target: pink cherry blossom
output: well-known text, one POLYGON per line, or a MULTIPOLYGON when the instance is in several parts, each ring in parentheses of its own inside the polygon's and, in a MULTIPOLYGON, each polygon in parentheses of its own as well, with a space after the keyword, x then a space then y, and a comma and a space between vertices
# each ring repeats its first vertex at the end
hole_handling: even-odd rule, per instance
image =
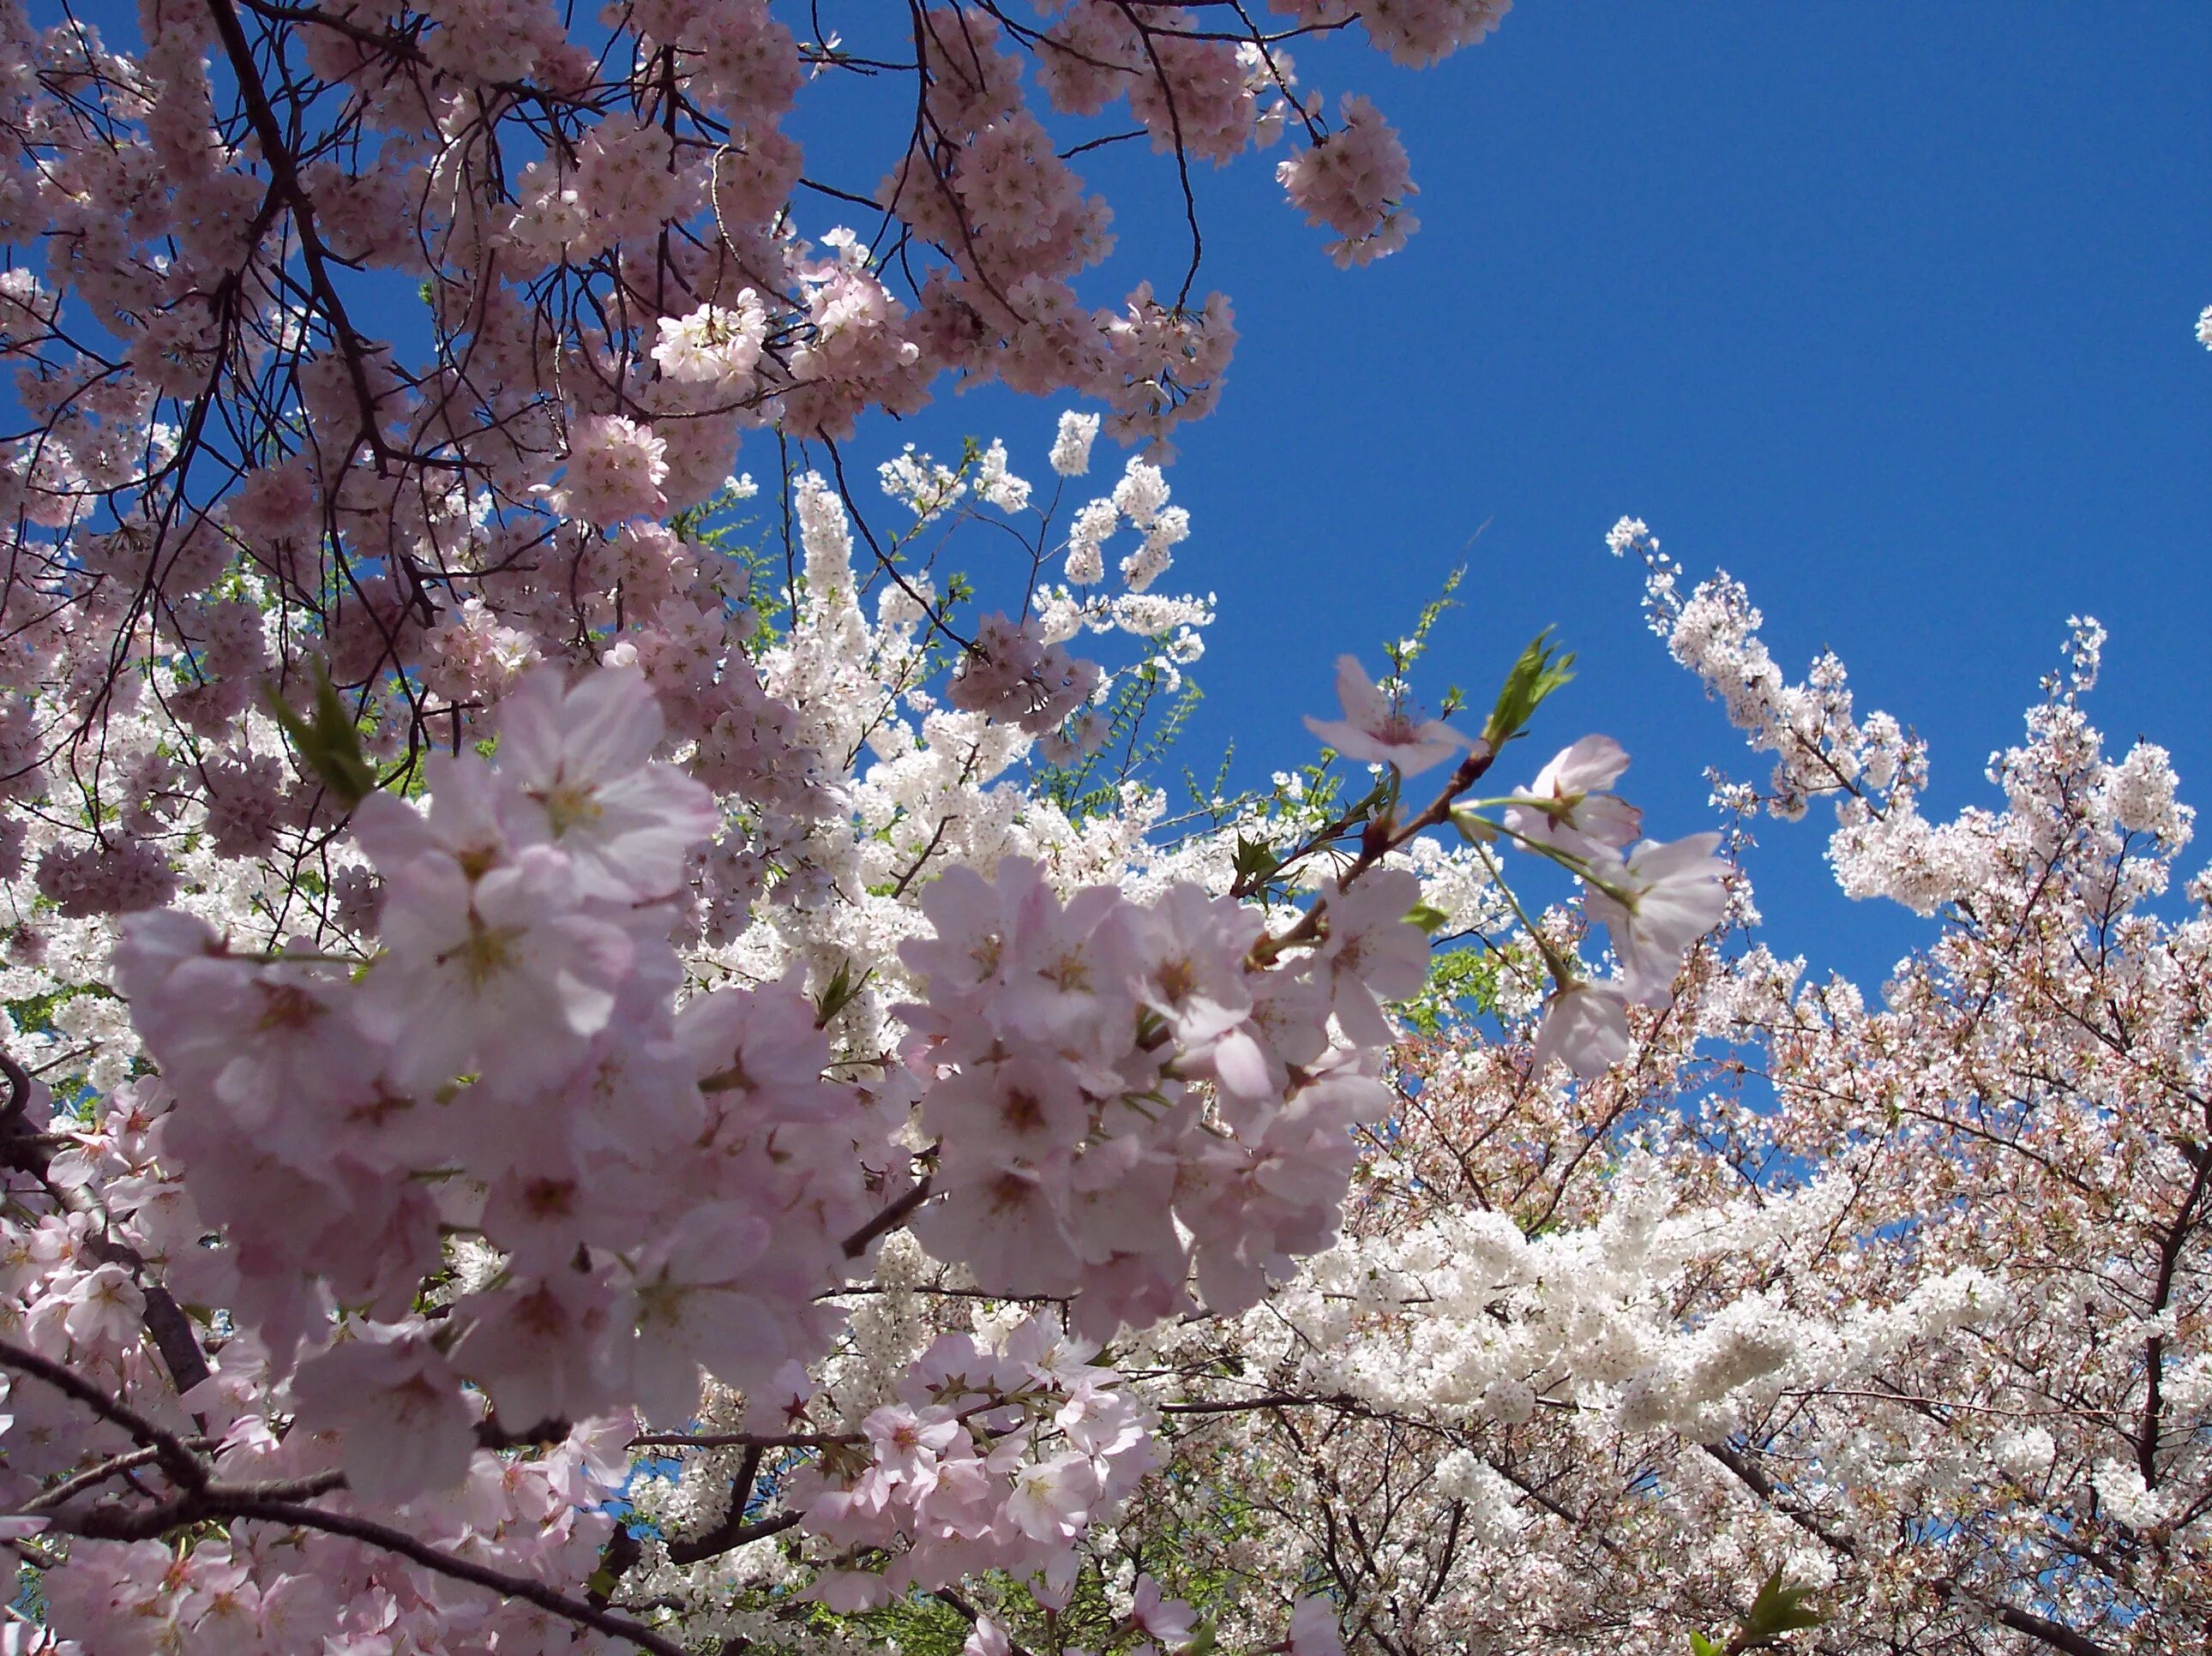
POLYGON ((1620 864, 1598 875, 1599 887, 1586 898, 1586 910, 1609 931, 1630 997, 1642 1001, 1662 997, 1669 989, 1685 949, 1721 921, 1726 908, 1726 864, 1712 855, 1721 839, 1717 834, 1700 834, 1663 845, 1647 841, 1620 864))
POLYGON ((1349 760, 1391 765, 1405 776, 1411 777, 1451 760, 1468 745, 1467 739, 1442 720, 1422 720, 1402 696, 1388 694, 1370 679, 1356 658, 1348 655, 1338 658, 1335 684, 1345 717, 1340 720, 1325 721, 1307 717, 1306 727, 1349 760))
POLYGON ((1525 844, 1547 845, 1578 856, 1610 857, 1633 841, 1640 831, 1641 812, 1608 791, 1627 767, 1628 756, 1610 737, 1591 736, 1581 738, 1550 760, 1524 792, 1537 804, 1509 805, 1504 823, 1525 844))
POLYGON ((451 1489, 467 1473, 475 1448, 473 1424, 453 1369, 426 1338, 404 1338, 391 1339, 360 1338, 340 1344, 307 1361, 292 1381, 302 1430, 334 1430, 340 1434, 340 1459, 350 1489, 368 1501, 401 1501, 451 1489))
POLYGON ((1624 992, 1615 985, 1578 982, 1563 986, 1548 1000, 1530 1059, 1532 1073, 1540 1076, 1546 1065, 1554 1059, 1563 1061, 1576 1076, 1592 1080, 1631 1052, 1624 992))

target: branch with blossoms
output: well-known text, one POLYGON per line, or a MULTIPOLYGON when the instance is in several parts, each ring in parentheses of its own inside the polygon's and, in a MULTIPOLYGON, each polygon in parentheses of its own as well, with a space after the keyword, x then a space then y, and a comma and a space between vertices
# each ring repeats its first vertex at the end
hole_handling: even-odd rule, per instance
MULTIPOLYGON (((10 1400, 48 1448, 18 1463, 76 1539, 49 1594, 68 1624, 97 1630, 132 1597, 102 1586, 105 1553, 215 1526, 203 1567, 280 1601, 311 1590, 231 1544, 228 1526, 278 1520, 360 1542, 379 1524, 417 1538, 380 1566, 396 1592, 473 1544, 455 1489, 496 1481, 503 1510, 528 1496, 484 1569, 540 1584, 512 1613, 610 1606, 688 1629, 724 1615, 698 1583, 799 1561, 811 1603, 846 1614, 988 1575, 1064 1595, 1090 1542, 1156 1463, 1151 1407, 1086 1345, 1192 1313, 1223 1319, 1257 1304, 1336 1230, 1359 1128, 1388 1118, 1389 1005, 1425 980, 1421 835, 1449 821, 1495 749, 1449 736, 1455 780, 1426 811, 1394 815, 1411 759, 1392 748, 1358 848, 1283 929, 1238 896, 1230 844, 1146 846, 1142 816, 1060 817, 1006 778, 1094 692, 1062 643, 1083 628, 1159 637, 1150 585, 1187 531, 1157 468, 1138 461, 1059 534, 995 444, 952 470, 909 453, 883 474, 915 527, 879 549, 908 564, 868 620, 851 515, 818 478, 790 488, 799 548, 781 622, 721 657, 648 656, 629 643, 579 675, 544 664, 517 673, 462 746, 387 767, 334 676, 269 722, 289 762, 348 810, 314 940, 236 936, 242 907, 185 906, 125 916, 106 999, 63 1007, 58 1020, 128 1005, 129 1064, 93 1072, 81 1156, 111 1194, 98 1219, 54 1180, 27 1323, 95 1393, 137 1412, 88 1448, 21 1385, 10 1400), (1029 618, 989 622, 947 663, 927 642, 922 531, 987 510, 1025 524, 1029 618), (900 1368, 855 1375, 850 1331, 912 1304, 884 1262, 923 1251, 969 1295, 1058 1308, 992 1341, 901 1346, 900 1368), (155 1299, 206 1308, 208 1373, 179 1399, 142 1358, 155 1299), (1036 585, 1048 549, 1085 585, 1122 525, 1141 531, 1120 597, 1097 603, 1036 585), (169 1496, 125 1492, 179 1408, 194 1419, 169 1496), (78 1267, 94 1231, 131 1250, 144 1290, 78 1267), (602 1508, 617 1489, 631 1502, 621 1534, 602 1508)), ((1096 428, 1063 420, 1054 471, 1080 476, 1096 428)), ((1516 670, 1502 742, 1541 701, 1516 670)), ((1441 852, 1463 878, 1479 852, 1441 852)), ((1271 896, 1301 877, 1279 858, 1271 896)))
MULTIPOLYGON (((69 652, 70 695, 15 735, 0 773, 20 780, 49 762, 70 769, 100 824, 99 766, 79 764, 135 697, 133 663, 158 652, 181 669, 156 695, 195 736, 219 739, 270 675, 297 686, 316 656, 412 759, 491 698, 453 654, 586 654, 604 632, 589 527, 683 514, 714 498, 744 432, 836 452, 866 411, 913 412, 945 376, 1097 399, 1120 439, 1154 443, 1212 408, 1236 337, 1225 298, 1192 299, 1202 247, 1188 168, 1304 135, 1278 173, 1294 207, 1339 233, 1339 261, 1365 263, 1403 243, 1411 168, 1395 134, 1363 99, 1334 127, 1285 48, 1358 29, 1400 63, 1430 64, 1491 33, 1504 8, 1490 3, 1200 27, 1177 9, 1072 3, 1027 21, 978 0, 850 12, 842 41, 817 8, 793 23, 765 3, 623 5, 593 21, 440 6, 368 21, 340 9, 214 0, 149 15, 135 51, 75 21, 42 34, 15 18, 9 45, 30 72, 0 116, 27 167, 18 239, 62 250, 50 288, 21 260, 3 294, 24 422, 6 439, 12 616, 33 658, 69 652), (1107 252, 1109 211, 1069 164, 1091 147, 1133 136, 1170 156, 1193 246, 1172 304, 1141 282, 1118 310, 1089 310, 1077 282, 1107 252), (832 89, 883 110, 879 167, 842 181, 812 176, 787 123, 832 89), (429 343, 419 351, 369 334, 393 271, 423 294, 429 343), (872 238, 811 219, 822 203, 876 225, 872 238), (277 616, 274 652, 239 610, 267 603, 277 616), (1085 136, 1117 103, 1135 125, 1085 136)), ((136 882, 158 887, 159 827, 100 835, 136 882)), ((623 571, 653 610, 652 572, 623 571)))
MULTIPOLYGON (((1400 1111, 1370 1132, 1340 1244, 1236 1325, 1174 1341, 1175 1372, 1206 1401, 1266 1390, 1283 1408, 1194 1416, 1172 1452, 1180 1475, 1124 1523, 1122 1545, 1195 1581, 1255 1558, 1326 1570, 1355 1641, 1389 1650, 1677 1648, 1691 1630, 1718 1629, 1707 1647, 1986 1651, 1992 1639, 2082 1656, 2194 1639, 2205 1599, 2205 1287, 2203 880, 2167 895, 2192 822, 2162 749, 2107 747, 2086 713, 2102 633, 2080 622, 2021 738, 1991 761, 1997 804, 1929 822, 1902 786, 1879 803, 1843 791, 1830 856, 1844 890, 1879 892, 1936 920, 1876 995, 1775 955, 1759 940, 1745 875, 1731 873, 1726 930, 1665 967, 1663 995, 1626 1002, 1625 1051, 1584 1073, 1547 1063, 1547 1029, 1493 997, 1400 1047, 1400 1111), (1800 1610, 1823 1618, 1819 1629, 1781 1628, 1800 1610)), ((1619 757, 1593 741, 1562 753, 1535 786, 1496 801, 1498 836, 1525 847, 1607 822, 1619 757)), ((1724 578, 1700 587, 1676 644, 1711 661, 1764 659, 1749 613, 1724 578)), ((1715 685, 1756 748, 1768 748, 1771 710, 1816 700, 1782 678, 1740 704, 1718 671, 1715 685)), ((1630 908, 1607 858, 1587 855, 1583 915, 1630 908)), ((1872 755, 1897 721, 1859 713, 1843 751, 1872 755)), ((1830 708, 1848 705, 1849 681, 1830 663, 1814 689, 1830 708)), ((1531 920, 1564 955, 1571 916, 1531 920)))

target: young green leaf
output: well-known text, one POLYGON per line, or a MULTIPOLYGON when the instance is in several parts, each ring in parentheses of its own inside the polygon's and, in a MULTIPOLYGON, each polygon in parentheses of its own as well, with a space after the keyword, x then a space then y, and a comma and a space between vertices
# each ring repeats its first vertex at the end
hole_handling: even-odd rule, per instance
POLYGON ((816 1028, 823 1028, 854 1000, 872 975, 873 968, 863 972, 857 980, 851 976, 851 963, 848 960, 842 963, 828 984, 816 998, 817 1011, 816 1028))
POLYGON ((304 717, 284 701, 273 682, 264 687, 265 700, 273 715, 288 736, 301 761, 349 809, 377 788, 377 776, 362 753, 358 726, 320 661, 313 664, 315 687, 313 719, 304 717))
POLYGON ((1771 1647, 1790 1631, 1820 1626, 1825 1618, 1804 1605, 1814 1589, 1808 1586, 1785 1586, 1780 1568, 1771 1571, 1744 1619, 1738 1647, 1746 1650, 1771 1647))
POLYGON ((1236 844, 1234 856, 1234 871, 1239 883, 1262 879, 1274 872, 1277 864, 1276 855, 1271 846, 1239 835, 1236 844))
POLYGON ((1549 642, 1551 629, 1547 628, 1527 646, 1508 675, 1483 736, 1493 752, 1521 733, 1542 701, 1572 678, 1573 653, 1560 652, 1549 642))

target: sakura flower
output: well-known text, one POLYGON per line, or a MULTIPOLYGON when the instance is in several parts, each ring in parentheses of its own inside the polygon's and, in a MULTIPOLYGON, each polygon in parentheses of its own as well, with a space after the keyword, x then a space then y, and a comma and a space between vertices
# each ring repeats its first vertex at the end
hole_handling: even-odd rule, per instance
POLYGON ((1593 735, 1581 738, 1551 759, 1524 792, 1530 803, 1510 804, 1505 812, 1505 826, 1525 844, 1546 845, 1577 856, 1612 855, 1634 840, 1641 825, 1641 812, 1608 791, 1629 764, 1628 755, 1609 737, 1593 735))
POLYGON ((977 1065, 941 1081, 925 1096, 923 1120, 928 1130, 942 1137, 946 1160, 954 1163, 981 1154, 1012 1153, 1035 1161, 1067 1152, 1081 1139, 1088 1125, 1088 1110, 1078 1077, 1066 1063, 1048 1053, 1026 1051, 1000 1063, 977 1065))
POLYGON ((398 1502, 452 1488, 466 1476, 475 1447, 474 1425, 454 1372, 434 1346, 423 1339, 361 1338, 337 1345, 304 1362, 292 1381, 301 1425, 309 1431, 337 1430, 342 1434, 340 1457, 349 1489, 365 1501, 398 1502))
POLYGON ((988 1616, 977 1617, 970 1634, 962 1647, 961 1656, 1012 1656, 1013 1647, 1009 1635, 999 1623, 988 1616))
POLYGON ((580 1057, 586 1039, 605 1025, 614 1009, 617 990, 637 954, 632 937, 616 924, 577 911, 573 865, 558 850, 526 846, 509 862, 472 881, 459 864, 440 856, 410 863, 388 877, 382 919, 388 950, 361 986, 361 1022, 368 1034, 392 1046, 392 1077, 401 1086, 433 1088, 475 1070, 515 1093, 556 1078, 580 1057))
POLYGON ((1055 474, 1066 477, 1084 475, 1090 469, 1091 447, 1100 430, 1101 416, 1067 410, 1060 414, 1055 439, 1048 460, 1055 474))
POLYGON ((1625 864, 1597 877, 1585 900, 1586 912, 1607 927, 1630 998, 1645 1003, 1668 994, 1687 948, 1719 922, 1726 910, 1726 864, 1713 855, 1721 836, 1706 832, 1668 843, 1646 842, 1625 864))
POLYGON ((1080 1283, 1078 1257, 1067 1228, 1065 1157, 1039 1166, 986 1145, 980 1155, 951 1162, 939 1181, 945 1196, 918 1212, 911 1227, 917 1241, 938 1258, 965 1264, 981 1279, 1006 1284, 1006 1292, 1037 1295, 1069 1294, 1080 1283))
POLYGON ((873 1472, 884 1485, 902 1484, 909 1499, 926 1495, 936 1483, 938 1461, 963 1435, 963 1429, 951 1412, 937 1406, 917 1411, 903 1404, 886 1404, 871 1412, 860 1424, 876 1457, 873 1472))
POLYGON ((617 416, 596 416, 574 422, 566 472, 555 503, 565 514, 607 528, 635 517, 658 517, 669 504, 660 488, 669 476, 665 442, 655 436, 651 427, 617 416))
POLYGON ((679 885, 690 847, 712 835, 717 818, 708 790, 671 766, 650 762, 665 726, 659 707, 640 671, 604 667, 564 688, 558 668, 546 668, 527 676, 501 707, 500 771, 509 789, 501 795, 502 817, 519 843, 553 842, 569 856, 580 894, 630 903, 665 896, 679 885))
POLYGON ((453 1351, 456 1368, 489 1392, 504 1425, 522 1431, 544 1422, 584 1418, 606 1407, 612 1393, 607 1370, 607 1338, 611 1324, 610 1292, 600 1277, 560 1268, 533 1282, 517 1282, 464 1301, 461 1309, 481 1312, 453 1351))
POLYGON ((733 1384, 747 1386, 770 1380, 786 1356, 786 1336, 763 1295, 774 1289, 752 1270, 770 1242, 769 1227, 759 1216, 732 1203, 695 1208, 641 1259, 617 1315, 627 1330, 615 1354, 623 1386, 649 1420, 681 1421, 696 1408, 702 1367, 733 1384))
POLYGON ((1244 969, 1244 958, 1263 925, 1258 913, 1229 898, 1216 899, 1194 885, 1179 884, 1170 889, 1146 916, 1139 929, 1138 949, 1145 965, 1136 991, 1147 1006, 1167 1020, 1187 1059, 1243 1096, 1255 1097, 1271 1090, 1271 1077, 1259 1041, 1248 1025, 1254 1006, 1250 974, 1244 969))
POLYGON ((779 1368, 771 1385, 748 1392, 744 1430, 766 1435, 801 1431, 808 1417, 808 1409, 819 1392, 803 1365, 794 1362, 787 1362, 779 1368))
POLYGON ((1164 1645, 1176 1646, 1189 1642, 1194 1631, 1195 1616, 1190 1605, 1180 1600, 1164 1598, 1158 1583, 1148 1574, 1142 1574, 1136 1580, 1130 1619, 1135 1629, 1149 1639, 1164 1645))
POLYGON ((1549 1001, 1532 1052, 1531 1073, 1539 1077, 1553 1058, 1565 1062, 1574 1074, 1585 1080, 1595 1078, 1631 1052, 1624 996, 1618 986, 1575 982, 1562 987, 1549 1001))
POLYGON ((1392 765, 1404 776, 1411 777, 1454 758, 1468 741, 1442 720, 1420 720, 1404 698, 1388 695, 1372 681, 1355 658, 1346 654, 1337 660, 1336 685, 1344 715, 1341 720, 1324 721, 1308 716, 1304 722, 1310 731, 1349 760, 1392 765))
POLYGON ((65 1296, 69 1306, 63 1325, 74 1344, 105 1353, 118 1353, 137 1342, 145 1301, 143 1293, 122 1265, 102 1263, 80 1279, 65 1296))
POLYGON ((481 872, 504 860, 511 848, 507 831, 500 820, 501 787, 496 773, 477 755, 432 753, 424 764, 429 800, 426 810, 386 792, 372 792, 356 807, 350 825, 356 840, 388 880, 422 857, 441 853, 465 868, 481 872))
POLYGON ((1012 1489, 1005 1505, 1006 1520, 1019 1532, 1042 1543, 1070 1540, 1082 1532, 1099 1490, 1097 1475, 1088 1458, 1070 1451, 1041 1462, 1023 1462, 1013 1469, 1012 1489))
POLYGON ((211 928, 196 917, 165 911, 129 918, 115 956, 118 986, 130 998, 148 1046, 180 1092, 211 1096, 283 1159, 293 1161, 301 1137, 312 1141, 316 1156, 328 1152, 326 1135, 332 1115, 369 1097, 381 1059, 342 1012, 343 979, 325 967, 286 961, 258 966, 225 949, 211 928))
POLYGON ((1426 980, 1430 949, 1426 935, 1406 919, 1421 898, 1419 877, 1402 869, 1376 870, 1347 890, 1328 885, 1322 894, 1328 936, 1316 959, 1319 974, 1330 987, 1332 1009, 1346 1034, 1357 1042, 1385 1046, 1395 1038, 1377 1002, 1401 999, 1417 994, 1426 980))
POLYGON ((683 317, 661 318, 658 324, 659 342, 651 353, 665 375, 674 381, 706 384, 725 396, 743 397, 750 392, 768 332, 766 308, 753 288, 740 291, 734 310, 706 305, 683 317))
POLYGON ((260 1642, 260 1588, 244 1563, 233 1560, 218 1561, 217 1548, 195 1551, 191 1560, 192 1568, 179 1621, 191 1629, 196 1640, 206 1640, 213 1647, 250 1651, 260 1642))

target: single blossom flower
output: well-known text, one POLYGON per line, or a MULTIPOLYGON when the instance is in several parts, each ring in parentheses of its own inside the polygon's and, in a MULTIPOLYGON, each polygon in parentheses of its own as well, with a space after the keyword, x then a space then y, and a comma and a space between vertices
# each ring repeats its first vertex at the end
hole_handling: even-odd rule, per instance
POLYGON ((663 716, 642 674, 633 669, 601 668, 566 686, 557 667, 532 672, 500 707, 501 816, 517 843, 552 843, 568 855, 581 895, 629 903, 668 896, 680 883, 689 851, 714 834, 718 815, 709 792, 673 766, 651 761, 664 731, 663 716))
POLYGON ((1328 1600, 1316 1596, 1301 1599, 1294 1608, 1289 1629, 1288 1656, 1345 1656, 1336 1610, 1328 1600))
POLYGON ((475 1451, 474 1426, 456 1374, 427 1338, 351 1338, 304 1362, 291 1384, 299 1406, 299 1425, 309 1431, 336 1429, 341 1433, 340 1459, 351 1492, 367 1501, 397 1502, 453 1488, 466 1476, 475 1451))
POLYGON ((1564 1062, 1575 1075, 1585 1080, 1595 1079, 1632 1051, 1626 1021, 1626 999, 1618 985, 1575 982, 1560 988, 1548 1001, 1532 1053, 1531 1073, 1539 1077, 1553 1058, 1564 1062))
POLYGON ((1346 654, 1337 660, 1336 687, 1345 717, 1329 722, 1309 717, 1304 721, 1309 730, 1349 760, 1393 765, 1403 776, 1411 777, 1452 759, 1470 743, 1444 721, 1419 719, 1408 701, 1385 694, 1367 675, 1357 658, 1346 654))
POLYGON ((1135 1629, 1150 1640, 1172 1647, 1189 1642, 1194 1634, 1196 1617, 1190 1605, 1180 1600, 1165 1598, 1158 1583, 1147 1574, 1137 1578, 1130 1619, 1135 1629))
POLYGON ((1719 922, 1726 911, 1726 864, 1713 855, 1721 840, 1717 833, 1703 833, 1668 843, 1645 842, 1625 863, 1595 876, 1601 883, 1586 894, 1585 912, 1607 927, 1630 998, 1647 1004, 1669 993, 1686 950, 1719 922))
POLYGON ((1506 828, 1525 845, 1546 845, 1576 856, 1611 856, 1634 841, 1641 826, 1641 811, 1608 791, 1627 767, 1630 756, 1611 737, 1595 734, 1583 737, 1553 756, 1524 792, 1529 803, 1509 804, 1504 817, 1506 828))

